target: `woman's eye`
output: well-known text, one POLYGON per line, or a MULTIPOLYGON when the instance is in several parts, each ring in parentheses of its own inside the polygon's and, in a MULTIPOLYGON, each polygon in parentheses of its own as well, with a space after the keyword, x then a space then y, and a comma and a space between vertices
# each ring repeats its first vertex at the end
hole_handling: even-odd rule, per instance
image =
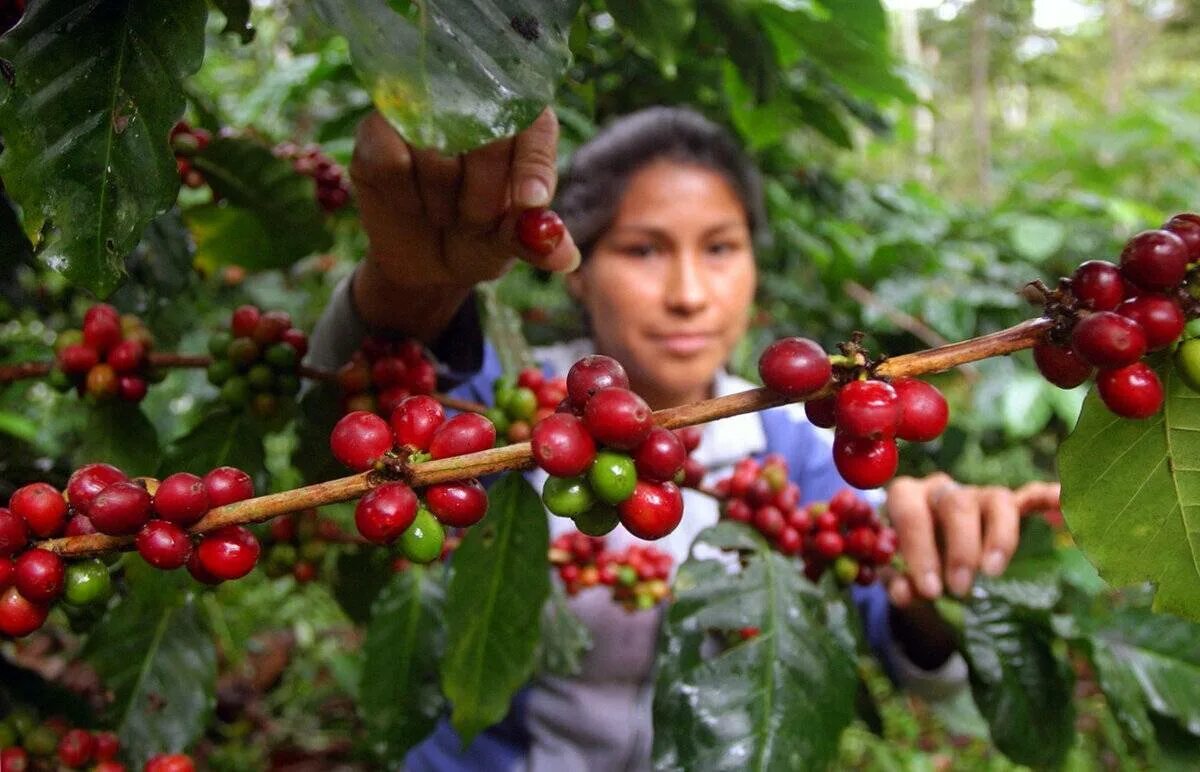
POLYGON ((730 254, 736 251, 739 246, 733 242, 717 242, 709 246, 709 252, 718 256, 722 256, 730 254))
POLYGON ((655 249, 653 245, 648 243, 644 244, 631 244, 624 247, 622 251, 629 255, 637 257, 647 257, 654 253, 655 249))

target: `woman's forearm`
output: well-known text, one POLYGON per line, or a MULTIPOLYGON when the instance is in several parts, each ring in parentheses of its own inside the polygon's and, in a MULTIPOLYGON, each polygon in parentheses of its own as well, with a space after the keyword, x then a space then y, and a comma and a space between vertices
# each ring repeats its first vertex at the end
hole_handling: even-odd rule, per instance
POLYGON ((402 287, 394 285, 379 271, 372 260, 368 258, 359 265, 352 280, 351 291, 355 307, 364 324, 374 331, 394 333, 415 338, 427 344, 436 341, 471 294, 471 287, 434 285, 418 287, 402 287))

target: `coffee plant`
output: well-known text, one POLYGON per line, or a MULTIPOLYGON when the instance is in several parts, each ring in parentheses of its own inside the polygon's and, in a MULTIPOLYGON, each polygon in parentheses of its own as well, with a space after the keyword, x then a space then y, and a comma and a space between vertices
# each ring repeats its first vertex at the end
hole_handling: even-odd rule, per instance
MULTIPOLYGON (((623 613, 662 616, 654 680, 654 764, 668 769, 821 768, 895 727, 885 681, 856 617, 854 591, 904 567, 887 513, 851 487, 818 501, 779 456, 744 458, 728 468, 704 468, 700 426, 799 402, 813 425, 833 430, 832 463, 854 489, 886 486, 917 445, 946 443, 952 403, 932 380, 941 372, 1029 349, 1042 376, 1061 390, 1096 382, 1058 456, 1063 512, 1028 520, 1009 570, 935 606, 967 663, 971 714, 1004 763, 1059 767, 1092 740, 1083 720, 1105 721, 1104 747, 1143 764, 1195 763, 1200 721, 1200 509, 1200 407, 1200 215, 1181 214, 1133 237, 1114 260, 1088 259, 1051 287, 1031 275, 1008 287, 1034 304, 1026 321, 922 351, 880 350, 857 332, 831 350, 812 339, 782 335, 754 358, 763 387, 652 412, 615 359, 587 355, 562 374, 541 372, 493 287, 480 289, 482 316, 506 372, 485 395, 456 394, 457 371, 414 340, 370 334, 332 370, 311 361, 307 330, 363 244, 340 147, 228 123, 200 89, 206 51, 256 47, 249 2, 107 0, 0 2, 0 156, 4 326, 0 331, 0 501, 0 764, 7 769, 246 769, 308 763, 396 769, 443 715, 466 742, 505 717, 516 694, 536 676, 578 674, 589 640, 570 603, 600 597, 623 613), (721 511, 678 566, 650 541, 668 538, 701 500, 721 511)), ((305 119, 352 124, 371 104, 414 145, 457 155, 528 126, 567 80, 601 100, 618 57, 572 58, 572 51, 616 25, 629 49, 668 70, 693 34, 712 52, 748 35, 778 60, 755 65, 730 52, 724 85, 764 110, 780 107, 768 74, 806 61, 805 119, 831 138, 845 130, 824 99, 865 116, 871 95, 902 87, 885 50, 878 4, 831 4, 819 14, 785 2, 746 16, 732 4, 639 6, 540 2, 460 4, 313 0, 304 4, 341 58, 306 77, 342 84, 358 101, 315 96, 305 119)), ((545 256, 563 242, 565 225, 551 209, 524 210, 515 227, 525 247, 545 256)))

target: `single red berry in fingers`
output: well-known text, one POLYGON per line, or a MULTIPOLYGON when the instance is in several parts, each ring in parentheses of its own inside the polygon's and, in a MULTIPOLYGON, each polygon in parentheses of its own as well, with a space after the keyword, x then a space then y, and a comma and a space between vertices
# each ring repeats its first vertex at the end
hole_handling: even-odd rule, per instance
POLYGON ((1132 363, 1141 358, 1146 352, 1146 336, 1139 324, 1131 319, 1112 312, 1098 312, 1090 315, 1078 321, 1072 331, 1071 340, 1073 348, 1087 362, 1101 369, 1116 369, 1132 363))
POLYGON ((355 509, 355 524, 360 534, 370 542, 382 545, 390 544, 400 537, 413 522, 417 514, 419 503, 415 494, 409 486, 401 482, 388 482, 370 491, 360 499, 355 509))
POLYGON ((1134 419, 1143 419, 1155 414, 1162 406, 1164 390, 1160 380, 1151 368, 1143 362, 1135 362, 1123 368, 1101 371, 1097 378, 1097 386, 1102 400, 1112 412, 1122 417, 1134 419))
POLYGON ((442 524, 449 526, 464 528, 479 522, 486 514, 488 505, 487 492, 477 480, 470 480, 432 485, 425 489, 425 497, 428 508, 442 524))
POLYGON ((584 413, 584 423, 594 438, 604 445, 623 450, 632 450, 647 437, 652 427, 650 407, 639 396, 626 388, 610 387, 596 392, 587 403, 584 413))
POLYGON ((205 536, 196 549, 200 564, 212 576, 220 580, 232 580, 246 575, 253 569, 260 552, 260 545, 253 533, 241 526, 229 524, 205 536))
POLYGON ((429 454, 435 459, 464 455, 489 449, 495 445, 496 433, 495 427, 489 419, 482 415, 468 412, 459 414, 447 420, 435 431, 429 445, 429 454))
POLYGON ((1154 351, 1165 347, 1176 341, 1183 332, 1186 322, 1185 316, 1178 302, 1164 295, 1144 294, 1122 302, 1116 309, 1116 313, 1129 318, 1138 324, 1145 334, 1147 350, 1154 351))
POLYGON ((333 454, 339 461, 352 470, 360 472, 372 469, 378 459, 391 449, 393 442, 392 432, 387 422, 377 415, 363 411, 354 411, 342 417, 331 432, 330 443, 333 454))
POLYGON ((577 361, 568 371, 567 380, 568 398, 572 406, 582 411, 593 395, 602 389, 612 387, 629 388, 629 381, 626 372, 621 364, 614 359, 603 355, 589 355, 577 361))
POLYGON ((895 474, 898 466, 898 452, 895 442, 889 439, 868 439, 837 435, 833 447, 833 455, 836 467, 843 478, 853 486, 862 489, 879 487, 890 480, 895 474))
POLYGON ((199 476, 184 472, 180 472, 170 475, 162 480, 153 497, 153 507, 158 516, 164 520, 184 526, 192 524, 201 518, 210 508, 209 500, 203 481, 199 476))
POLYGON ((1120 271, 1117 266, 1107 261, 1093 260, 1082 263, 1073 273, 1071 281, 1071 291, 1085 306, 1097 311, 1113 310, 1125 298, 1124 285, 1120 271))
POLYGON ((26 598, 13 586, 0 593, 0 634, 13 638, 23 637, 39 629, 45 621, 49 611, 49 606, 26 598))
POLYGON ((173 570, 185 565, 191 556, 192 544, 188 535, 179 525, 165 520, 151 520, 139 532, 135 542, 138 552, 147 563, 161 570, 173 570))
POLYGON ((585 473, 596 456, 596 446, 583 421, 573 415, 565 413, 554 413, 540 421, 533 427, 531 437, 532 454, 537 465, 554 477, 572 477, 585 473))
POLYGON ((553 252, 562 240, 565 233, 565 226, 558 214, 544 207, 524 210, 518 217, 516 226, 518 239, 523 246, 538 255, 545 256, 553 252))
POLYGON ((432 397, 425 395, 407 396, 390 415, 390 424, 397 444, 402 447, 427 452, 435 432, 445 421, 443 406, 432 397))
POLYGON ((631 533, 641 539, 650 540, 662 538, 674 531, 681 521, 683 513, 683 502, 681 490, 671 482, 658 483, 639 479, 632 495, 617 506, 622 525, 631 533))
POLYGON ((763 353, 758 362, 759 373, 765 385, 772 390, 793 399, 799 399, 814 393, 826 385, 832 376, 832 367, 826 352, 814 341, 799 337, 790 337, 774 341, 763 353))
POLYGON ((927 442, 937 438, 945 430, 949 416, 948 406, 944 397, 936 387, 918 379, 902 377, 893 380, 892 385, 898 396, 901 408, 901 419, 895 435, 908 441, 927 442))
POLYGON ((1120 256, 1120 264, 1123 275, 1140 288, 1152 290, 1167 290, 1179 284, 1184 278, 1188 261, 1188 249, 1184 241, 1176 234, 1166 230, 1152 230, 1138 233, 1127 243, 1120 256))
POLYGON ((216 468, 205 474, 202 480, 209 502, 210 507, 215 508, 254 497, 254 483, 249 474, 237 468, 229 466, 216 468))
POLYGON ((1085 382, 1094 372, 1093 366, 1083 359, 1073 348, 1048 342, 1035 344, 1033 351, 1034 361, 1040 373, 1051 383, 1063 389, 1071 389, 1085 382))
POLYGON ((9 508, 12 512, 25 520, 29 530, 36 535, 44 538, 58 534, 66 524, 67 514, 67 504, 61 493, 55 488, 47 483, 37 482, 19 488, 12 495, 9 502, 9 508))
POLYGON ((58 598, 64 590, 66 569, 63 560, 56 554, 40 548, 34 548, 21 554, 14 562, 13 584, 23 597, 36 603, 49 603, 58 598))
POLYGON ((901 407, 896 391, 890 384, 877 380, 858 380, 846 384, 837 393, 835 409, 837 430, 843 434, 856 437, 879 439, 888 439, 894 436, 901 420, 901 407))

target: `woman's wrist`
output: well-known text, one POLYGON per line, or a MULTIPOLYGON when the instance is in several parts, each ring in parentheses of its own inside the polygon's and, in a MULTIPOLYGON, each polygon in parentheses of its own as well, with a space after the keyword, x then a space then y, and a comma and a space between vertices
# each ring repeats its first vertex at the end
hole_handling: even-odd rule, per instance
POLYGON ((893 640, 897 643, 911 662, 926 670, 933 670, 941 666, 957 651, 958 641, 955 629, 941 618, 932 603, 916 602, 904 608, 889 604, 889 625, 893 640))
POLYGON ((472 286, 400 286, 387 277, 371 258, 367 256, 357 267, 351 281, 351 296, 356 313, 366 326, 376 332, 399 334, 417 339, 428 344, 437 339, 471 295, 472 286))

